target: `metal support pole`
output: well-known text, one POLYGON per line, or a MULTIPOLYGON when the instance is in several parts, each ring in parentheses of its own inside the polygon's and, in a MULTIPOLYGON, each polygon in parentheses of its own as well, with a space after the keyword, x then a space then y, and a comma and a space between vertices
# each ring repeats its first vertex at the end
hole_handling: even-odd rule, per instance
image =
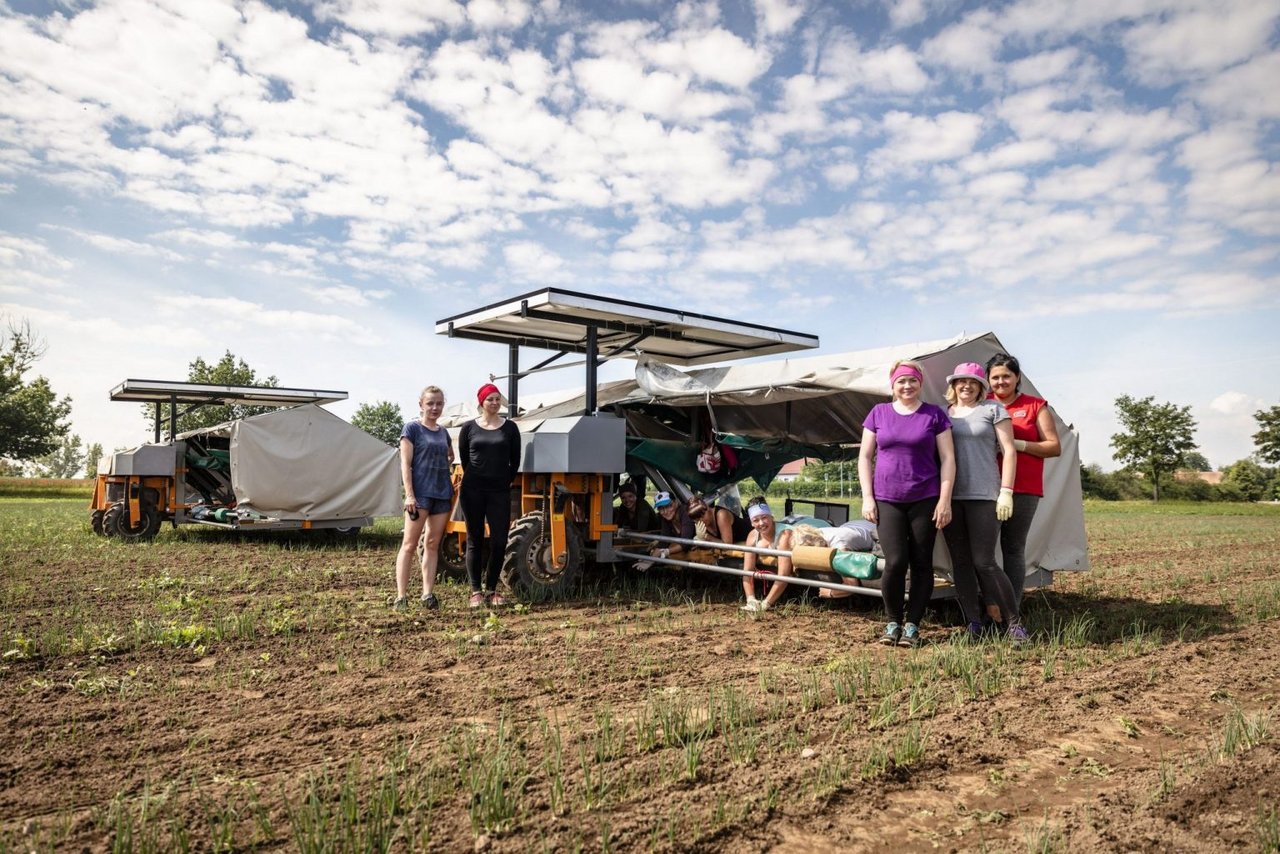
POLYGON ((509 347, 509 359, 508 404, 508 416, 514 418, 519 415, 519 379, 519 345, 513 342, 509 347))
POLYGON ((586 365, 585 388, 586 396, 585 400, 586 416, 595 414, 597 407, 597 371, 599 358, 597 334, 597 328, 593 325, 589 325, 586 330, 586 365))
MULTIPOLYGON (((175 394, 170 396, 170 442, 176 441, 177 421, 177 402, 175 394)), ((157 436, 157 444, 159 439, 157 436)))

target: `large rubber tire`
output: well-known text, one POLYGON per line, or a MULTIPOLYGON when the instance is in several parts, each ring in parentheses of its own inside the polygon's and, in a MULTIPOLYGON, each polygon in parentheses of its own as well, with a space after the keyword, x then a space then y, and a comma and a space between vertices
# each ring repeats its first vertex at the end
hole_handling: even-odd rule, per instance
POLYGON ((520 589, 538 598, 552 598, 566 595, 577 582, 583 563, 583 545, 580 531, 572 523, 566 526, 567 551, 566 560, 562 567, 557 567, 552 559, 550 539, 545 530, 543 512, 535 511, 517 520, 510 529, 504 559, 502 574, 503 580, 511 587, 520 589))
POLYGON ((460 534, 446 532, 442 538, 439 550, 439 559, 438 569, 465 578, 466 569, 465 554, 462 544, 462 538, 460 534))
POLYGON ((104 524, 105 510, 94 510, 91 514, 91 527, 94 533, 100 536, 106 536, 106 532, 104 528, 104 524))
POLYGON ((155 537, 161 526, 161 519, 155 507, 145 504, 139 504, 140 519, 135 522, 129 518, 127 503, 118 502, 105 511, 103 522, 103 529, 106 534, 129 542, 148 541, 155 537))

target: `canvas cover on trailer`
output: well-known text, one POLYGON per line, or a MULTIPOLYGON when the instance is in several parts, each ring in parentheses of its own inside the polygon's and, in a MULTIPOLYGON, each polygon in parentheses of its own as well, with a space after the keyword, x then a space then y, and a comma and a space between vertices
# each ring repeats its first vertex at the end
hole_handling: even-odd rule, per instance
MULTIPOLYGON (((656 404, 681 408, 706 407, 717 431, 758 439, 783 439, 811 445, 858 444, 863 420, 875 404, 890 400, 889 368, 897 359, 917 359, 926 368, 922 399, 945 407, 946 378, 961 361, 983 362, 1005 348, 992 332, 836 354, 745 363, 686 371, 645 358, 637 362, 635 379, 604 384, 597 392, 598 406, 621 409, 656 404)), ((1079 473, 1080 465, 1078 436, 1052 407, 1052 398, 1048 398, 1062 444, 1061 456, 1046 461, 1044 472, 1045 495, 1040 503, 1027 541, 1027 566, 1053 570, 1086 570, 1088 561, 1079 473)), ((520 420, 552 418, 582 413, 583 395, 529 410, 520 420)), ((1024 372, 1021 390, 1045 398, 1024 372)), ((945 567, 949 563, 940 537, 937 563, 945 567)), ((633 429, 643 430, 644 419, 629 419, 633 429)))
POLYGON ((180 434, 180 440, 195 436, 219 436, 229 439, 231 481, 238 508, 282 519, 325 520, 398 515, 402 509, 398 451, 315 404, 274 411, 180 434))

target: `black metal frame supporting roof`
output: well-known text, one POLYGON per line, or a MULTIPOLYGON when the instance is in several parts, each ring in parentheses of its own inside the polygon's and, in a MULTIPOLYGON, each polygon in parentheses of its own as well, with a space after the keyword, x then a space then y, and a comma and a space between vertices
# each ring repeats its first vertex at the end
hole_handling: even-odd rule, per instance
POLYGON ((751 323, 554 288, 545 288, 437 321, 436 332, 450 337, 506 344, 509 348, 509 408, 518 413, 518 379, 571 352, 586 355, 587 413, 595 411, 596 367, 606 359, 646 355, 670 364, 688 366, 818 348, 818 336, 751 323), (556 351, 555 356, 521 374, 518 351, 521 346, 556 351))
POLYGON ((284 407, 306 404, 324 404, 348 399, 346 391, 252 386, 226 386, 185 382, 136 379, 127 379, 110 391, 110 399, 114 401, 152 403, 156 404, 155 441, 160 442, 162 405, 169 404, 170 436, 175 435, 179 404, 187 407, 183 414, 201 406, 244 404, 284 407))

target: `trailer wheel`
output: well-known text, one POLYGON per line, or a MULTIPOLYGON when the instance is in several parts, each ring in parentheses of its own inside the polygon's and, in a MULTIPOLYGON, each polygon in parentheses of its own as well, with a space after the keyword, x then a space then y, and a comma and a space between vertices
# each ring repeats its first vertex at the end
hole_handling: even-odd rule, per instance
POLYGON ((517 520, 510 530, 504 560, 502 575, 507 584, 536 595, 560 596, 566 594, 576 582, 582 567, 583 548, 581 532, 572 524, 566 526, 567 552, 565 564, 557 568, 552 558, 550 538, 545 529, 544 514, 536 510, 517 520))
POLYGON ((96 535, 102 536, 106 536, 106 532, 104 528, 104 521, 105 511, 100 509, 92 511, 91 516, 91 528, 96 535))
POLYGON ((140 519, 135 523, 129 519, 127 503, 117 502, 105 511, 103 519, 103 529, 106 534, 130 542, 145 541, 154 538, 160 529, 161 521, 159 514, 153 506, 146 504, 140 504, 140 519))
POLYGON ((466 567, 464 550, 462 544, 462 539, 459 534, 446 532, 442 537, 439 549, 439 568, 458 574, 465 574, 466 567))

